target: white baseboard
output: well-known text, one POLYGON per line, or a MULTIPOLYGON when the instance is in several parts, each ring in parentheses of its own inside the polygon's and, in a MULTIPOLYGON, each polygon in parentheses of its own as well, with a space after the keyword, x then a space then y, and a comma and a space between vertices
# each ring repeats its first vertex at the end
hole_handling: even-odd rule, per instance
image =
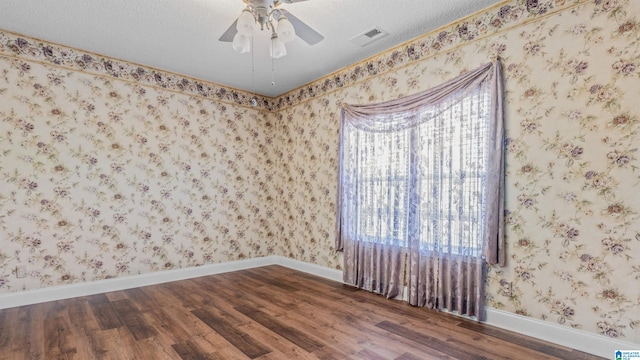
POLYGON ((264 257, 214 264, 182 269, 170 270, 91 282, 57 286, 47 288, 0 294, 0 309, 9 308, 102 293, 122 290, 168 282, 240 270, 271 265, 279 265, 309 273, 335 281, 342 282, 342 271, 280 256, 268 256, 264 257))
MULTIPOLYGON (((613 358, 616 350, 635 350, 640 349, 640 344, 628 342, 550 322, 523 316, 492 308, 486 307, 486 324, 563 346, 569 348, 600 356, 608 359, 613 358)), ((279 265, 320 276, 335 281, 342 282, 342 271, 283 257, 276 257, 279 265)))
POLYGON ((311 274, 331 280, 338 282, 343 282, 343 271, 341 270, 333 269, 314 264, 280 256, 276 256, 276 264, 293 269, 311 274))
POLYGON ((628 342, 561 325, 492 308, 485 308, 486 314, 486 324, 490 325, 522 334, 570 348, 596 355, 609 359, 613 359, 616 350, 635 350, 640 349, 640 344, 628 342))
POLYGON ((0 294, 0 309, 8 308, 64 299, 128 289, 210 275, 258 267, 276 264, 278 256, 263 257, 215 264, 204 265, 197 267, 155 272, 151 273, 97 281, 93 282, 56 286, 47 288, 0 294))
MULTIPOLYGON (((279 265, 325 278, 333 281, 342 282, 342 271, 280 256, 268 256, 259 258, 207 265, 192 268, 172 270, 86 283, 61 286, 4 294, 0 294, 0 309, 8 308, 76 297, 121 290, 192 278, 252 268, 271 265, 279 265)), ((612 359, 616 350, 635 350, 640 349, 640 344, 627 342, 549 322, 523 316, 492 308, 486 308, 486 324, 592 354, 612 359)))

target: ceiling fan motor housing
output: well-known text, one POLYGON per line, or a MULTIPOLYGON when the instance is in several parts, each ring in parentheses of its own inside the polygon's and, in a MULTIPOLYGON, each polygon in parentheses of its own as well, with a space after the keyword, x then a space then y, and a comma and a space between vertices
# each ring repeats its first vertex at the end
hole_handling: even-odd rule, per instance
POLYGON ((260 25, 262 30, 264 30, 266 24, 269 30, 269 20, 270 12, 275 9, 274 0, 249 0, 250 5, 254 7, 256 16, 256 20, 260 25))

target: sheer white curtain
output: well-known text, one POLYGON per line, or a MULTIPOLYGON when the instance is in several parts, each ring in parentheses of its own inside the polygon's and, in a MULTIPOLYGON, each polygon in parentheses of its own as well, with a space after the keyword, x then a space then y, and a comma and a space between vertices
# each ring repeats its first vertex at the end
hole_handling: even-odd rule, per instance
POLYGON ((495 61, 430 90, 410 97, 373 105, 344 105, 342 111, 336 247, 344 251, 344 282, 393 298, 400 297, 406 284, 408 301, 414 305, 447 310, 482 318, 485 262, 504 264, 503 239, 503 203, 504 173, 502 101, 502 83, 500 63, 495 61))

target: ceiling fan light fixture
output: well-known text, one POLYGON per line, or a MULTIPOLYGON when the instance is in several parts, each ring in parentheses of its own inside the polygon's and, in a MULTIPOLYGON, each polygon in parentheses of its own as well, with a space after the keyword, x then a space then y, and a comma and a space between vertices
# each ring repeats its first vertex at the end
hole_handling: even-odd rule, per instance
POLYGON ((274 33, 271 38, 271 44, 270 53, 271 57, 277 59, 286 55, 287 53, 286 48, 284 44, 275 33, 274 33))
POLYGON ((248 6, 242 12, 240 16, 237 21, 237 29, 238 33, 243 35, 248 36, 252 35, 256 30, 256 20, 251 10, 248 6))
POLYGON ((287 43, 293 40, 296 35, 295 30, 291 22, 287 18, 287 17, 282 14, 278 20, 277 27, 277 33, 278 37, 283 43, 287 43))
POLYGON ((270 54, 272 58, 279 58, 288 54, 285 44, 291 41, 295 38, 299 38, 310 45, 314 45, 325 38, 285 9, 279 9, 278 6, 284 3, 289 4, 307 0, 242 0, 246 5, 239 16, 218 40, 232 43, 232 48, 238 53, 253 52, 253 42, 255 34, 259 33, 265 30, 271 33, 270 54))
POLYGON ((250 37, 242 34, 239 31, 234 37, 232 44, 232 48, 238 53, 245 53, 250 52, 251 49, 250 44, 250 37))

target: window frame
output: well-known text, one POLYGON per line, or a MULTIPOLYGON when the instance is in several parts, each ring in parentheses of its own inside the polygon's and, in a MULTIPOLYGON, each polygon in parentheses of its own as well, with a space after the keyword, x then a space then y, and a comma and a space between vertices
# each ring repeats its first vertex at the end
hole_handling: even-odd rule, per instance
MULTIPOLYGON (((419 128, 412 128, 408 137, 408 143, 406 148, 410 149, 409 161, 409 171, 405 174, 400 174, 391 179, 370 174, 356 181, 359 190, 363 188, 368 184, 396 182, 400 184, 409 184, 410 189, 404 212, 404 218, 407 224, 400 229, 394 228, 386 231, 391 233, 383 237, 387 239, 386 244, 396 246, 404 250, 412 246, 408 237, 413 230, 420 234, 420 225, 412 224, 413 220, 419 217, 420 208, 412 212, 411 198, 416 199, 422 198, 416 192, 418 187, 410 185, 416 181, 423 180, 426 176, 419 179, 416 168, 420 160, 414 159, 420 138, 419 128), (405 231, 407 234, 398 234, 405 231)), ((426 242, 420 235, 418 247, 420 251, 425 253, 434 252, 445 252, 454 255, 467 255, 480 257, 482 252, 482 241, 468 241, 467 243, 455 245, 450 241, 446 244, 440 245, 434 242, 426 242), (441 250, 448 247, 447 251, 441 250)), ((463 222, 457 227, 471 226, 471 214, 462 215, 456 220, 451 220, 451 212, 440 211, 435 205, 432 210, 436 217, 430 216, 431 221, 448 219, 448 224, 455 222, 463 222)), ((473 174, 471 178, 478 179, 483 183, 482 190, 486 191, 485 181, 487 170, 486 159, 483 159, 482 171, 471 167, 462 170, 465 174, 463 178, 470 178, 469 174, 473 174)), ((471 104, 479 98, 478 94, 474 92, 464 97, 460 98, 458 102, 445 111, 452 113, 471 104)), ((379 242, 372 239, 380 238, 375 235, 375 229, 365 228, 359 231, 358 241, 373 244, 379 242)), ((370 218, 380 218, 381 213, 387 206, 367 206, 372 209, 365 212, 359 211, 360 216, 369 213, 370 218)), ((464 120, 476 125, 486 114, 472 113, 475 117, 464 120)), ((455 176, 441 172, 436 175, 438 180, 448 179, 451 184, 455 176)), ((394 154, 389 153, 384 165, 391 163, 394 154)), ((484 230, 480 228, 473 234, 480 238, 484 230)), ((452 194, 449 194, 449 207, 454 205, 450 199, 452 194)), ((433 172, 427 172, 432 178, 436 176, 433 172)), ((449 144, 445 148, 452 148, 456 144, 449 144)), ((435 191, 436 184, 433 184, 431 191, 435 191)), ((481 137, 476 137, 481 139, 477 142, 487 141, 481 137)), ((384 189, 377 189, 373 188, 374 193, 376 189, 384 193, 384 189)), ((363 145, 359 140, 356 146, 363 145)), ((464 197, 464 201, 468 201, 469 197, 464 197)), ((376 220, 368 222, 375 224, 376 220)), ((454 128, 445 127, 445 130, 454 128)), ((461 126, 459 131, 464 132, 461 126)), ((400 185, 393 187, 397 189, 400 185)), ((379 222, 384 225, 384 221, 379 222)), ((461 188, 460 192, 465 191, 461 188)), ((484 136, 487 136, 486 130, 484 136)))

